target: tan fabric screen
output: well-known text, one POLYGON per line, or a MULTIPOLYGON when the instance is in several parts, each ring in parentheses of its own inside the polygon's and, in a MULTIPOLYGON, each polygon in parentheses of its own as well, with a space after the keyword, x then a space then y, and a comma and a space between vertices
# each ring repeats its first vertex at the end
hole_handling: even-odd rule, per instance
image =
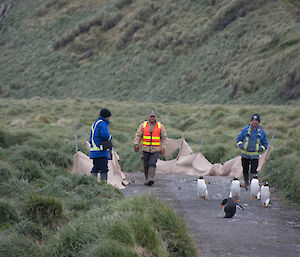
MULTIPOLYGON (((183 137, 179 139, 168 139, 167 144, 166 157, 170 157, 172 153, 179 149, 179 153, 176 159, 164 161, 158 159, 156 172, 160 174, 174 173, 178 174, 195 175, 201 175, 220 176, 241 177, 243 176, 242 171, 241 158, 242 157, 238 156, 228 161, 223 164, 217 163, 212 164, 204 157, 202 153, 193 153, 190 147, 183 137)), ((270 154, 271 148, 270 146, 265 153, 260 156, 259 162, 258 171, 260 171, 266 162, 270 154)))
MULTIPOLYGON (((124 189, 128 182, 125 178, 124 174, 121 170, 121 168, 118 161, 119 157, 115 151, 112 152, 113 156, 113 160, 109 160, 108 163, 109 172, 108 173, 108 183, 120 189, 124 189)), ((91 175, 91 170, 93 166, 93 161, 86 155, 80 151, 74 155, 74 163, 73 168, 71 172, 81 174, 91 175)))

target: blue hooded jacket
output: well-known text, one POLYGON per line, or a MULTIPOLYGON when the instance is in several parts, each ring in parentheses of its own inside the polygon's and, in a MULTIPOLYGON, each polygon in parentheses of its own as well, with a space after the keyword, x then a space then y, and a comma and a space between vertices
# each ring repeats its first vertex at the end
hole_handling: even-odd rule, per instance
POLYGON ((110 159, 111 159, 111 157, 110 150, 100 150, 99 147, 99 142, 101 141, 112 140, 112 137, 109 131, 108 126, 110 124, 109 120, 106 119, 100 116, 99 116, 96 122, 92 125, 91 129, 90 138, 90 146, 91 144, 90 153, 90 158, 92 159, 100 157, 106 157, 110 159), (99 140, 99 130, 100 128, 100 132, 101 140, 99 140))
POLYGON ((266 134, 264 130, 259 125, 257 129, 252 128, 251 124, 250 124, 244 128, 243 129, 238 136, 237 135, 236 142, 237 146, 241 149, 241 156, 248 159, 258 159, 261 154, 268 148, 268 142, 266 134))

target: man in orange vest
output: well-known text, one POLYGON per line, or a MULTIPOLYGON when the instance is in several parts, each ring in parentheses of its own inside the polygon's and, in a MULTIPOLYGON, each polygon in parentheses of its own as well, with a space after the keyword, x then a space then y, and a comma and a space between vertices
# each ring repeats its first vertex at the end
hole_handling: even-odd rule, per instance
POLYGON ((146 180, 145 185, 152 186, 154 182, 154 177, 156 168, 156 164, 160 153, 164 154, 166 146, 167 133, 164 127, 161 123, 156 120, 157 116, 156 112, 152 109, 149 113, 148 119, 141 124, 137 130, 136 135, 134 141, 134 149, 137 153, 139 150, 139 145, 142 141, 142 146, 144 165, 144 172, 146 180))

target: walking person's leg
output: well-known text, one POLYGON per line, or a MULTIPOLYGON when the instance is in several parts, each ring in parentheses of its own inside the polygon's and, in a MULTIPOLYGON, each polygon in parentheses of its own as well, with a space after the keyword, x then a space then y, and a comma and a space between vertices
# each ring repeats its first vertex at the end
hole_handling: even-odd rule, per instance
POLYGON ((100 169, 100 181, 102 181, 107 182, 108 176, 108 158, 104 157, 100 157, 99 163, 100 169))
POLYGON ((250 160, 243 157, 242 156, 241 161, 242 161, 243 173, 245 184, 246 187, 249 186, 249 168, 250 160))
POLYGON ((144 150, 143 155, 144 171, 145 178, 146 180, 146 184, 148 181, 148 172, 149 166, 148 161, 149 163, 150 154, 149 152, 145 152, 144 150))
POLYGON ((159 152, 153 152, 155 153, 151 153, 150 156, 148 164, 149 164, 149 168, 148 173, 150 187, 154 182, 154 178, 156 169, 156 164, 159 157, 159 152))
POLYGON ((98 174, 100 170, 99 161, 98 159, 100 158, 94 158, 93 161, 93 167, 91 171, 92 176, 96 177, 96 180, 98 175, 98 174))
POLYGON ((257 170, 259 159, 254 159, 250 160, 250 168, 251 166, 250 171, 250 179, 254 178, 252 177, 256 175, 257 175, 257 170))

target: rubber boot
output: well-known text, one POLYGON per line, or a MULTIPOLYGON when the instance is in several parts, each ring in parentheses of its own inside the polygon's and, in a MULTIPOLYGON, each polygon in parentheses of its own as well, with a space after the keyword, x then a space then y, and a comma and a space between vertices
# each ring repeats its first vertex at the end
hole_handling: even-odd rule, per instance
POLYGON ((145 168, 144 166, 144 170, 145 180, 146 180, 144 184, 145 185, 147 185, 147 187, 149 182, 148 177, 148 172, 149 168, 145 168))
POLYGON ((95 177, 97 180, 98 173, 91 173, 93 177, 95 177))
POLYGON ((100 173, 100 180, 102 183, 102 181, 106 183, 107 183, 107 172, 105 173, 100 173))
POLYGON ((156 167, 149 167, 148 172, 148 180, 149 178, 148 183, 148 185, 151 186, 154 184, 154 178, 156 167))

